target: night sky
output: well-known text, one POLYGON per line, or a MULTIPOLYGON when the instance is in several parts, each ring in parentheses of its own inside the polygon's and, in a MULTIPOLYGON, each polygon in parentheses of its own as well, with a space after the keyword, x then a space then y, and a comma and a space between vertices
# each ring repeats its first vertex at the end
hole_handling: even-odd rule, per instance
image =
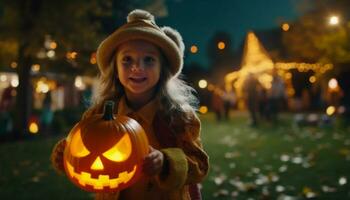
POLYGON ((198 54, 189 54, 185 59, 185 63, 196 62, 206 67, 207 63, 207 44, 216 32, 220 31, 229 33, 233 42, 233 48, 238 48, 243 41, 248 30, 254 31, 279 27, 282 22, 290 22, 294 20, 304 12, 306 5, 310 0, 306 1, 298 0, 168 0, 166 2, 167 12, 167 16, 161 18, 157 18, 157 22, 161 25, 167 25, 176 29, 182 34, 187 50, 193 44, 197 45, 199 49, 198 54))

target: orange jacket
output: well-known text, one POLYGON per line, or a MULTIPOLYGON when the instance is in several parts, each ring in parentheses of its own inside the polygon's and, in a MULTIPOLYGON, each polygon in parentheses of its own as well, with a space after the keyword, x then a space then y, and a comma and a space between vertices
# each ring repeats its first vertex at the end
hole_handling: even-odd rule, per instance
MULTIPOLYGON (((117 193, 96 193, 96 199, 164 199, 175 200, 190 199, 190 186, 200 182, 207 176, 209 164, 207 155, 202 148, 200 137, 200 122, 197 116, 193 113, 191 122, 186 124, 178 130, 183 130, 183 133, 175 133, 175 131, 170 129, 164 119, 163 115, 156 111, 160 103, 156 98, 137 111, 134 111, 127 106, 124 97, 119 102, 116 110, 117 115, 126 115, 133 118, 139 122, 145 130, 150 144, 154 148, 158 149, 164 154, 166 166, 161 174, 152 178, 144 177, 132 186, 117 193)), ((57 164, 57 159, 58 149, 62 150, 62 144, 55 147, 52 154, 53 165, 61 171, 63 166, 61 159, 57 164)), ((97 113, 102 113, 102 106, 98 106, 93 109, 91 109, 84 113, 83 118, 88 117, 97 113)))

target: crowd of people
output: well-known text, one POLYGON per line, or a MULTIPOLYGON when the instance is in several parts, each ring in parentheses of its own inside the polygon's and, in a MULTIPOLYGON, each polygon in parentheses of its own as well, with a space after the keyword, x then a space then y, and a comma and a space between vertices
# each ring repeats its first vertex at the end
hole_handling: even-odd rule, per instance
MULTIPOLYGON (((272 75, 272 79, 271 86, 269 89, 264 88, 259 81, 256 75, 252 73, 248 74, 244 81, 242 89, 242 97, 244 101, 246 109, 249 111, 250 121, 250 126, 257 126, 259 121, 263 120, 275 122, 278 120, 278 115, 286 101, 285 86, 284 80, 278 75, 276 71, 273 71, 272 75)), ((218 88, 212 92, 211 107, 215 114, 217 120, 219 121, 229 119, 229 113, 230 109, 237 106, 238 98, 234 91, 226 91, 222 89, 218 88)))
POLYGON ((260 83, 257 78, 254 74, 249 74, 244 82, 243 87, 243 91, 244 99, 250 115, 250 121, 251 119, 250 126, 257 126, 259 119, 275 122, 278 120, 278 115, 286 99, 285 89, 285 85, 283 79, 278 75, 276 71, 273 71, 272 75, 272 79, 271 86, 269 89, 264 88, 260 83))
POLYGON ((15 88, 11 86, 8 87, 3 90, 0 101, 0 134, 2 134, 10 132, 13 130, 13 122, 11 114, 14 107, 15 99, 15 88))
MULTIPOLYGON (((8 134, 15 131, 15 122, 16 96, 16 89, 10 85, 3 90, 1 95, 0 102, 0 135, 8 134)), ((50 91, 45 94, 42 103, 42 107, 39 112, 37 117, 40 128, 44 134, 48 134, 50 132, 52 121, 53 121, 54 113, 52 109, 52 96, 50 91)))

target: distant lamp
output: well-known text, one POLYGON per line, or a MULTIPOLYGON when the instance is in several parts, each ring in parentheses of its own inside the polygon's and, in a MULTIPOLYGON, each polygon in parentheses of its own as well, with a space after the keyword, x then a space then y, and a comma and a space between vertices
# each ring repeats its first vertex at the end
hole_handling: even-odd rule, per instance
POLYGON ((91 54, 90 59, 90 63, 92 64, 96 64, 97 63, 96 52, 95 52, 91 54))
POLYGON ((202 114, 206 114, 208 111, 208 107, 206 106, 202 106, 199 108, 199 112, 202 114))
POLYGON ((74 84, 77 89, 81 90, 85 90, 86 88, 86 86, 84 82, 83 83, 83 78, 81 76, 77 76, 75 79, 75 80, 74 84))
POLYGON ((12 66, 10 67, 14 69, 17 68, 18 65, 17 62, 11 62, 10 66, 12 66))
POLYGON ((198 52, 198 47, 196 45, 192 45, 190 49, 191 53, 195 54, 196 53, 198 52))
POLYGON ((338 25, 339 23, 339 17, 337 16, 331 16, 329 19, 329 24, 332 25, 338 25))
POLYGON ((45 82, 47 81, 41 80, 39 80, 36 85, 36 92, 39 93, 46 93, 50 90, 49 85, 45 82))
POLYGON ((330 81, 328 83, 328 87, 333 90, 337 88, 338 87, 338 83, 336 79, 334 78, 330 79, 330 81))
POLYGON ((49 45, 50 49, 56 49, 57 47, 57 43, 53 41, 52 42, 51 41, 49 45))
POLYGON ((1 75, 0 77, 0 81, 3 82, 7 81, 7 76, 5 75, 1 75))
POLYGON ((74 51, 70 52, 67 52, 66 54, 66 58, 70 60, 73 60, 77 58, 78 53, 74 51))
POLYGON ((338 109, 338 113, 340 114, 344 114, 346 110, 345 106, 339 106, 338 109))
POLYGON ((54 58, 55 56, 55 51, 53 50, 49 50, 48 52, 47 50, 46 56, 50 58, 54 58))
POLYGON ((222 50, 225 49, 225 43, 221 41, 217 43, 219 44, 217 45, 218 49, 222 50))
POLYGON ((309 81, 311 83, 315 83, 316 81, 316 77, 314 76, 310 76, 309 81))
POLYGON ((283 31, 288 31, 290 29, 290 25, 287 23, 283 23, 281 27, 283 31))
POLYGON ((207 87, 207 85, 208 85, 206 80, 203 79, 198 82, 198 86, 203 89, 207 87))
POLYGON ((31 134, 37 134, 39 131, 39 120, 37 116, 30 116, 28 123, 29 125, 28 127, 30 135, 31 134))
POLYGON ((31 122, 29 126, 29 130, 31 134, 35 134, 38 133, 39 129, 38 124, 34 122, 31 122))
POLYGON ((19 83, 18 77, 15 77, 14 79, 13 77, 10 83, 10 84, 12 87, 16 87, 20 84, 19 83))
POLYGON ((40 65, 38 64, 34 64, 31 66, 31 70, 34 72, 39 72, 40 70, 40 65))
POLYGON ((332 115, 335 113, 336 109, 334 106, 329 106, 326 110, 327 115, 331 116, 332 115))

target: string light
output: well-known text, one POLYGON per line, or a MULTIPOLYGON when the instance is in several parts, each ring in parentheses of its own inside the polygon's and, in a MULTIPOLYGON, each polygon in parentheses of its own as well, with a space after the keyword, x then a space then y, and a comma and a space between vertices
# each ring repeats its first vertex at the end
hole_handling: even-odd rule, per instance
POLYGON ((17 69, 17 64, 18 66, 17 62, 13 62, 10 64, 11 68, 15 69, 16 67, 17 69))
POLYGON ((90 59, 90 63, 92 64, 96 64, 97 62, 96 57, 96 53, 95 52, 91 54, 90 59))
POLYGON ((334 106, 329 106, 326 110, 327 115, 331 116, 332 115, 335 113, 336 109, 334 106))
POLYGON ((328 87, 331 89, 336 89, 338 87, 338 83, 336 79, 334 78, 330 79, 330 81, 328 83, 328 87))
POLYGON ((225 49, 225 45, 226 46, 224 42, 220 41, 220 43, 219 41, 217 47, 218 45, 218 49, 222 50, 225 49))
POLYGON ((281 27, 283 31, 288 31, 290 28, 289 24, 287 23, 283 23, 281 27))
POLYGON ((337 25, 339 22, 339 17, 337 16, 331 16, 329 19, 329 24, 332 25, 337 25))
POLYGON ((202 114, 204 114, 208 112, 208 107, 206 106, 202 106, 199 108, 199 112, 202 114))
POLYGON ((195 54, 196 53, 198 52, 198 47, 196 45, 192 45, 190 48, 191 53, 195 54))
POLYGON ((208 85, 206 80, 203 79, 198 82, 198 86, 203 89, 207 87, 207 85, 208 85))
MULTIPOLYGON (((273 63, 267 52, 257 38, 254 33, 250 32, 247 34, 247 38, 245 42, 244 53, 242 62, 240 70, 234 72, 228 73, 225 77, 225 89, 231 89, 235 88, 238 96, 242 96, 242 88, 245 80, 248 74, 254 74, 257 78, 262 86, 267 89, 271 88, 272 79, 271 74, 272 70, 276 70, 280 76, 285 78, 287 88, 287 94, 292 97, 295 93, 291 81, 292 75, 289 70, 295 69, 302 73, 312 71, 315 75, 324 73, 334 68, 332 64, 314 63, 303 63, 291 62, 287 63, 279 62, 273 63)), ((312 76, 309 80, 313 84, 316 80, 316 76, 312 76)), ((287 23, 285 26, 289 26, 287 23)))
POLYGON ((310 76, 309 81, 311 83, 315 83, 316 81, 316 77, 314 76, 310 76))
POLYGON ((35 134, 37 134, 39 130, 39 127, 37 123, 33 122, 31 122, 29 126, 29 129, 30 133, 35 134))

